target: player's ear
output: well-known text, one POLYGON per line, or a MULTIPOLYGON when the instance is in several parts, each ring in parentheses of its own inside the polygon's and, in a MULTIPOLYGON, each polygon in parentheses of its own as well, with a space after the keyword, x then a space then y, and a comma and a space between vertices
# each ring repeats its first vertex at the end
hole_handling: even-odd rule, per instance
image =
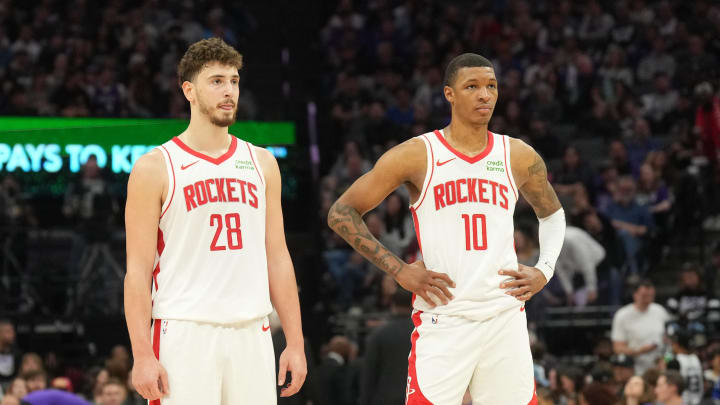
POLYGON ((444 85, 444 95, 447 101, 452 105, 454 102, 454 92, 452 88, 452 87, 446 85, 445 87, 444 85))
POLYGON ((182 90, 184 95, 187 100, 191 103, 193 102, 195 98, 194 89, 192 82, 188 81, 184 81, 182 84, 182 90))

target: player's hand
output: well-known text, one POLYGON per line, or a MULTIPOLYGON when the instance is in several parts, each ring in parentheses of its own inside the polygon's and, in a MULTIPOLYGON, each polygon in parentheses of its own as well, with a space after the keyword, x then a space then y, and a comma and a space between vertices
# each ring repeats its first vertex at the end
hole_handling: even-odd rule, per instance
POLYGON ((448 287, 454 288, 455 284, 447 274, 434 272, 426 269, 423 261, 418 261, 406 265, 396 274, 395 279, 403 288, 414 293, 424 299, 432 308, 438 304, 431 297, 435 297, 444 305, 448 304, 449 300, 454 298, 448 287))
POLYGON ((144 398, 148 400, 152 400, 159 399, 170 394, 167 373, 165 369, 155 357, 151 356, 135 357, 134 364, 132 371, 132 383, 138 393, 144 398))
POLYGON ((515 280, 504 281, 500 284, 500 288, 508 290, 505 293, 512 296, 521 301, 526 301, 541 290, 547 282, 543 273, 538 268, 518 264, 518 271, 504 269, 499 271, 500 275, 510 276, 515 280))
POLYGON ((307 373, 307 367, 304 347, 294 347, 288 346, 282 353, 279 360, 278 386, 284 386, 286 375, 288 371, 291 373, 291 380, 287 387, 281 388, 281 397, 288 397, 297 393, 301 388, 305 380, 307 373))

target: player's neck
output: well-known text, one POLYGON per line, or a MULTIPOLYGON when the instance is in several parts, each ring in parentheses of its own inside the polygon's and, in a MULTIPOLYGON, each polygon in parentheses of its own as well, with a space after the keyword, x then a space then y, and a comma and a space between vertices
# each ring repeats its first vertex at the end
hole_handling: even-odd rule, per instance
POLYGON ((191 118, 190 124, 187 129, 179 136, 182 141, 191 148, 197 151, 205 153, 212 156, 216 154, 221 155, 226 151, 230 143, 230 139, 228 131, 228 127, 219 127, 213 124, 204 117, 195 119, 191 118))
POLYGON ((475 126, 470 125, 454 120, 444 130, 445 139, 456 149, 471 156, 483 151, 487 145, 488 139, 488 124, 475 126))

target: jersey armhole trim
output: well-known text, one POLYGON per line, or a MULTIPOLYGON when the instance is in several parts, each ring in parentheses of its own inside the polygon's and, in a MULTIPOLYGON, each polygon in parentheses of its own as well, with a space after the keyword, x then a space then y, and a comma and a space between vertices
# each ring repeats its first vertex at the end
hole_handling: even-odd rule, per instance
POLYGON ((257 163, 256 162, 255 156, 254 145, 250 144, 249 142, 245 141, 247 147, 254 166, 262 184, 265 185, 264 175, 263 174, 261 169, 257 163))
POLYGON ((506 169, 506 173, 510 184, 516 199, 516 203, 519 199, 518 192, 517 192, 514 180, 514 176, 512 174, 512 168, 510 164, 510 152, 509 147, 506 143, 506 138, 509 138, 505 135, 502 135, 504 154, 505 165, 506 169))
POLYGON ((424 133, 421 136, 425 144, 426 150, 426 154, 427 164, 424 182, 421 192, 420 197, 415 203, 410 205, 411 208, 415 210, 419 209, 426 196, 430 184, 434 173, 434 154, 432 146, 430 141, 424 133))
POLYGON ((160 218, 162 218, 170 207, 171 204, 174 197, 176 182, 172 160, 168 151, 163 144, 159 146, 164 152, 163 157, 167 160, 166 165, 166 169, 168 172, 168 193, 171 198, 167 198, 161 209, 161 213, 160 218), (172 188, 171 190, 169 182, 172 177, 172 188), (172 174, 172 176, 169 175, 172 174))

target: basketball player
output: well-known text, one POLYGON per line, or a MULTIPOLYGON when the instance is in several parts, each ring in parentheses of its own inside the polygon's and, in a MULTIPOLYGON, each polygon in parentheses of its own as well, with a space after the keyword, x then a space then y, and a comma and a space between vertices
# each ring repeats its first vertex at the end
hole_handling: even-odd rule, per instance
POLYGON ((468 387, 475 405, 513 405, 535 403, 533 369, 523 303, 539 292, 551 277, 563 242, 565 226, 564 212, 547 178, 546 166, 538 154, 523 141, 487 131, 498 96, 497 82, 492 64, 484 57, 474 54, 463 54, 453 59, 446 68, 444 93, 451 106, 452 120, 446 128, 418 136, 391 149, 380 158, 372 170, 357 180, 332 206, 328 219, 329 226, 375 265, 392 275, 399 284, 415 294, 413 318, 415 329, 411 336, 412 346, 406 392, 407 404, 459 405, 468 387), (377 206, 390 193, 404 183, 411 196, 411 210, 423 260, 408 264, 387 250, 368 231, 361 217, 377 206), (540 259, 534 268, 518 264, 513 245, 513 212, 520 192, 529 201, 539 219, 540 259))
POLYGON ((187 130, 139 159, 129 178, 126 210, 127 272, 125 283, 125 310, 134 358, 132 381, 138 392, 152 404, 173 405, 195 405, 276 404, 274 356, 267 315, 276 307, 287 339, 287 348, 280 357, 278 385, 284 385, 287 371, 291 372, 291 382, 282 391, 281 396, 289 396, 297 392, 304 382, 306 371, 298 296, 293 266, 286 246, 281 207, 281 179, 277 163, 270 153, 228 133, 228 128, 235 120, 239 89, 238 85, 242 56, 220 39, 214 38, 192 44, 179 63, 178 74, 184 96, 190 102, 191 118, 187 130))

